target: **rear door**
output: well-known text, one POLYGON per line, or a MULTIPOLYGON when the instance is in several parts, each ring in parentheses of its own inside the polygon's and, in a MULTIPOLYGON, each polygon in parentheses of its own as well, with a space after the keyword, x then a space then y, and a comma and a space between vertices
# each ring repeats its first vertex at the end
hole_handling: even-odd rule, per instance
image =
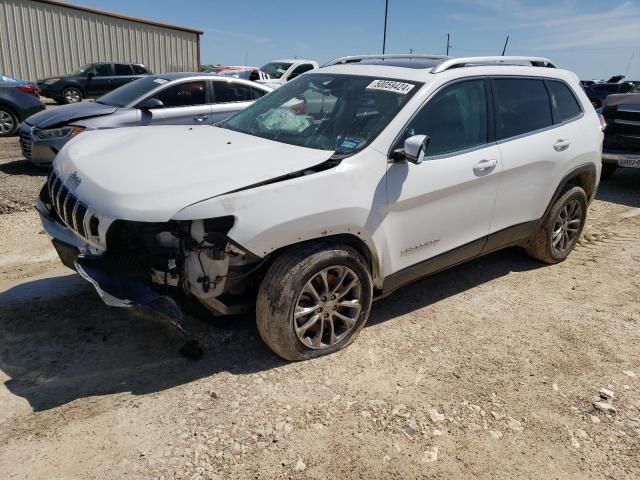
POLYGON ((132 67, 130 64, 126 64, 116 63, 114 66, 114 71, 113 88, 116 88, 125 84, 138 77, 134 76, 132 67))
POLYGON ((162 101, 164 107, 142 112, 142 123, 158 125, 165 124, 206 124, 211 123, 212 111, 206 80, 192 80, 172 84, 150 97, 162 101))
POLYGON ((211 82, 213 90, 212 123, 216 123, 225 120, 237 112, 244 109, 256 99, 263 95, 264 91, 248 84, 230 79, 231 80, 216 80, 211 82))
POLYGON ((441 254, 462 248, 458 250, 463 257, 460 261, 480 253, 490 226, 497 192, 498 179, 501 168, 498 148, 492 140, 493 126, 487 86, 489 82, 481 77, 453 83, 445 87, 433 96, 407 125, 394 148, 401 148, 406 138, 416 135, 429 135, 431 139, 422 163, 396 162, 389 165, 387 175, 388 212, 383 224, 388 237, 392 256, 392 271, 396 272, 441 254))
POLYGON ((576 100, 564 82, 549 82, 542 78, 516 77, 494 77, 492 81, 496 115, 497 138, 503 164, 495 211, 490 232, 498 232, 512 226, 521 226, 525 231, 528 225, 534 229, 534 222, 542 217, 558 184, 558 179, 563 177, 568 166, 580 147, 577 132, 578 124, 572 121, 583 113, 578 105, 572 105, 576 100))

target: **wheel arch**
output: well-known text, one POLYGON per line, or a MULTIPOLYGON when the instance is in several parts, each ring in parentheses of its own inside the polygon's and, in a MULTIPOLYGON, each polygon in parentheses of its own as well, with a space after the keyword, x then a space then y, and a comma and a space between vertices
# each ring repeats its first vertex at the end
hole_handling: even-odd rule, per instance
POLYGON ((556 201, 566 189, 574 186, 578 186, 584 190, 589 202, 592 200, 595 195, 597 186, 597 174, 595 165, 589 163, 577 167, 567 173, 559 183, 546 209, 542 219, 546 218, 548 213, 556 201))
POLYGON ((340 233, 336 234, 304 240, 281 247, 269 253, 265 259, 267 261, 272 261, 283 253, 292 249, 299 248, 314 243, 324 243, 338 245, 340 244, 352 247, 362 255, 370 269, 374 285, 375 286, 381 285, 382 280, 380 274, 380 264, 377 252, 360 237, 351 233, 340 233))

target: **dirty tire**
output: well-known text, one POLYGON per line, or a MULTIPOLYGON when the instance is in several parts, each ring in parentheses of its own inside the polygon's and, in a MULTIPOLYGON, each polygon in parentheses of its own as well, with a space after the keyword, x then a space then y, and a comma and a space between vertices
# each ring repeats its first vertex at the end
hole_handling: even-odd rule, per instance
POLYGON ((0 137, 6 137, 14 135, 18 129, 19 121, 15 113, 10 109, 6 107, 0 105, 0 137))
POLYGON ((284 253, 274 261, 267 273, 259 289, 256 307, 257 327, 262 338, 272 351, 285 360, 298 361, 310 359, 329 354, 341 349, 350 344, 368 320, 373 294, 371 274, 367 263, 355 249, 345 245, 324 243, 296 248, 284 253), (354 325, 349 333, 337 343, 321 349, 313 349, 302 343, 296 334, 294 323, 294 313, 298 300, 305 285, 322 270, 334 266, 348 268, 357 276, 361 284, 361 309, 354 325))
POLYGON ((77 88, 73 87, 69 87, 63 90, 63 100, 65 104, 71 104, 80 103, 83 99, 83 95, 81 91, 77 88))
POLYGON ((525 250, 528 255, 536 259, 549 264, 554 264, 564 261, 572 251, 580 237, 584 228, 586 220, 586 214, 588 205, 586 195, 583 189, 579 187, 571 187, 565 191, 555 202, 545 218, 541 226, 530 244, 525 250), (562 209, 570 202, 577 200, 582 208, 581 222, 576 236, 562 253, 558 253, 552 246, 552 231, 555 223, 562 209))
POLYGON ((607 179, 611 177, 615 172, 617 168, 616 164, 607 163, 603 163, 602 165, 601 178, 603 179, 607 179))

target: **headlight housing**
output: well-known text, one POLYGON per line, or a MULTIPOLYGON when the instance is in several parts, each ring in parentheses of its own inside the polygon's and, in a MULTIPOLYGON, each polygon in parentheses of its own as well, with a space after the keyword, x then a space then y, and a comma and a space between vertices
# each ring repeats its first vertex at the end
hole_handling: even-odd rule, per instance
POLYGON ((51 85, 59 81, 61 79, 58 77, 54 77, 56 78, 51 78, 44 81, 43 83, 46 85, 51 85))
POLYGON ((68 126, 64 127, 51 129, 38 129, 34 130, 34 134, 40 139, 46 140, 47 139, 63 138, 67 137, 72 138, 85 130, 85 127, 75 126, 68 126))

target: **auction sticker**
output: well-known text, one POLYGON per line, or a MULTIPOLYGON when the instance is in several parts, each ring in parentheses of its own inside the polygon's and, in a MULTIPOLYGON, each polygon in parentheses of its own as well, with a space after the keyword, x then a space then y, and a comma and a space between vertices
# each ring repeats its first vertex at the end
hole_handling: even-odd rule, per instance
POLYGON ((373 80, 366 88, 370 90, 379 90, 397 93, 405 95, 411 91, 416 85, 408 83, 386 80, 373 80))

